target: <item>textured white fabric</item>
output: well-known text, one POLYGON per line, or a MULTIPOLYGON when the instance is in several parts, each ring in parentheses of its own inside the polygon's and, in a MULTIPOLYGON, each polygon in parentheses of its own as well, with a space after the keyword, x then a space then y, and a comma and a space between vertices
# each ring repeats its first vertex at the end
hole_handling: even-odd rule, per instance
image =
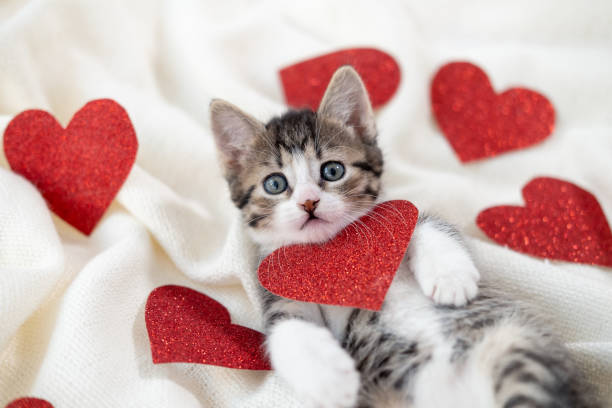
POLYGON ((546 312, 606 401, 612 406, 612 269, 534 259, 492 243, 473 223, 480 209, 504 203, 521 204, 520 188, 535 176, 548 175, 572 181, 594 193, 612 221, 612 2, 605 0, 579 3, 572 0, 359 2, 318 0, 298 3, 274 0, 259 3, 247 1, 29 1, 7 0, 0 5, 0 131, 16 113, 29 108, 49 109, 63 124, 88 100, 109 96, 125 106, 133 122, 140 142, 137 163, 117 198, 92 235, 86 238, 47 210, 39 194, 28 182, 11 172, 2 152, 0 161, 0 407, 18 396, 31 395, 49 400, 57 407, 243 407, 300 406, 276 375, 189 364, 152 365, 144 321, 144 303, 152 288, 169 283, 193 287, 224 303, 236 323, 261 329, 254 289, 253 258, 217 166, 206 108, 212 96, 225 98, 263 120, 284 110, 277 69, 298 60, 351 45, 374 45, 394 54, 402 68, 402 83, 394 99, 378 113, 380 141, 387 158, 385 180, 388 198, 405 198, 456 223, 465 231, 483 275, 546 312), (487 70, 497 90, 517 84, 541 90, 554 102, 558 116, 554 136, 536 147, 467 165, 460 164, 433 121, 429 106, 429 80, 437 68, 450 59, 472 60, 487 70))

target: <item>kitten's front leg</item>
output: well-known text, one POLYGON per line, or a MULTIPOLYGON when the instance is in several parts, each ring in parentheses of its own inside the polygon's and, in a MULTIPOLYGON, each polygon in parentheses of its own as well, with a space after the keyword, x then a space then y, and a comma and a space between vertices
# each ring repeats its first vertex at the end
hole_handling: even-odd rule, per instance
POLYGON ((425 216, 420 218, 412 238, 407 252, 409 265, 424 294, 432 298, 436 304, 460 306, 464 305, 475 297, 478 291, 477 283, 480 275, 463 243, 460 235, 452 226, 432 217, 425 216))
POLYGON ((314 313, 318 314, 317 306, 312 304, 306 305, 284 299, 277 299, 267 310, 265 316, 268 328, 267 347, 272 366, 279 376, 286 381, 309 407, 336 408, 344 408, 353 407, 357 400, 359 385, 359 374, 355 368, 354 361, 328 329, 305 319, 312 319, 314 313))

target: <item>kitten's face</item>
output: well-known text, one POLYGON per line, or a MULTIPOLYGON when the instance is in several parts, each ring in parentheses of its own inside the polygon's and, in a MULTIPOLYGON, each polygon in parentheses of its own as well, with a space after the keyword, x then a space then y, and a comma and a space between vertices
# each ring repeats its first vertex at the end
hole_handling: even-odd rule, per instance
POLYGON ((213 102, 213 127, 220 148, 233 201, 241 210, 248 229, 255 242, 268 251, 287 244, 323 242, 331 238, 349 224, 370 210, 378 197, 383 163, 381 153, 375 142, 375 132, 367 95, 356 73, 351 70, 339 79, 337 74, 332 81, 318 113, 310 111, 291 111, 265 125, 245 116, 239 122, 233 115, 245 115, 229 104, 222 102, 213 102), (352 98, 350 102, 334 99, 334 85, 348 98, 352 98), (348 112, 333 111, 330 101, 344 109, 348 112), (356 88, 357 95, 347 94, 347 87, 356 88), (219 144, 219 133, 228 144, 219 144), (249 133, 245 139, 242 135, 237 141, 236 134, 249 133), (367 104, 362 106, 364 94, 367 104))
POLYGON ((332 121, 319 118, 311 110, 289 113, 267 124, 265 134, 257 141, 249 154, 248 163, 230 185, 235 200, 241 208, 251 234, 258 243, 266 247, 276 247, 292 243, 324 242, 370 209, 379 194, 382 163, 380 151, 375 145, 364 143, 352 130, 332 121))

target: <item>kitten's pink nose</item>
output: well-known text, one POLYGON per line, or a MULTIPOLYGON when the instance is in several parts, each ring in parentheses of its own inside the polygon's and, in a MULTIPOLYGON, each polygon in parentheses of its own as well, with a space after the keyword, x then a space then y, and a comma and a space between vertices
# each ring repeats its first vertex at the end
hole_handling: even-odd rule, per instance
POLYGON ((316 207, 320 200, 306 200, 301 206, 303 207, 306 212, 311 213, 315 210, 316 207))

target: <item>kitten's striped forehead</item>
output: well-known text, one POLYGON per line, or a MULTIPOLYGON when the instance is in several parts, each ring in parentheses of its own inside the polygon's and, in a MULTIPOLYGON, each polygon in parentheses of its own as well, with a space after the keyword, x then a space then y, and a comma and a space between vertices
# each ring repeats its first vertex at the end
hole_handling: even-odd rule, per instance
POLYGON ((283 153, 291 154, 306 151, 308 147, 312 148, 319 159, 321 155, 320 132, 317 121, 316 113, 310 110, 290 111, 281 117, 272 118, 266 125, 267 132, 274 144, 274 155, 278 165, 283 167, 283 153))

